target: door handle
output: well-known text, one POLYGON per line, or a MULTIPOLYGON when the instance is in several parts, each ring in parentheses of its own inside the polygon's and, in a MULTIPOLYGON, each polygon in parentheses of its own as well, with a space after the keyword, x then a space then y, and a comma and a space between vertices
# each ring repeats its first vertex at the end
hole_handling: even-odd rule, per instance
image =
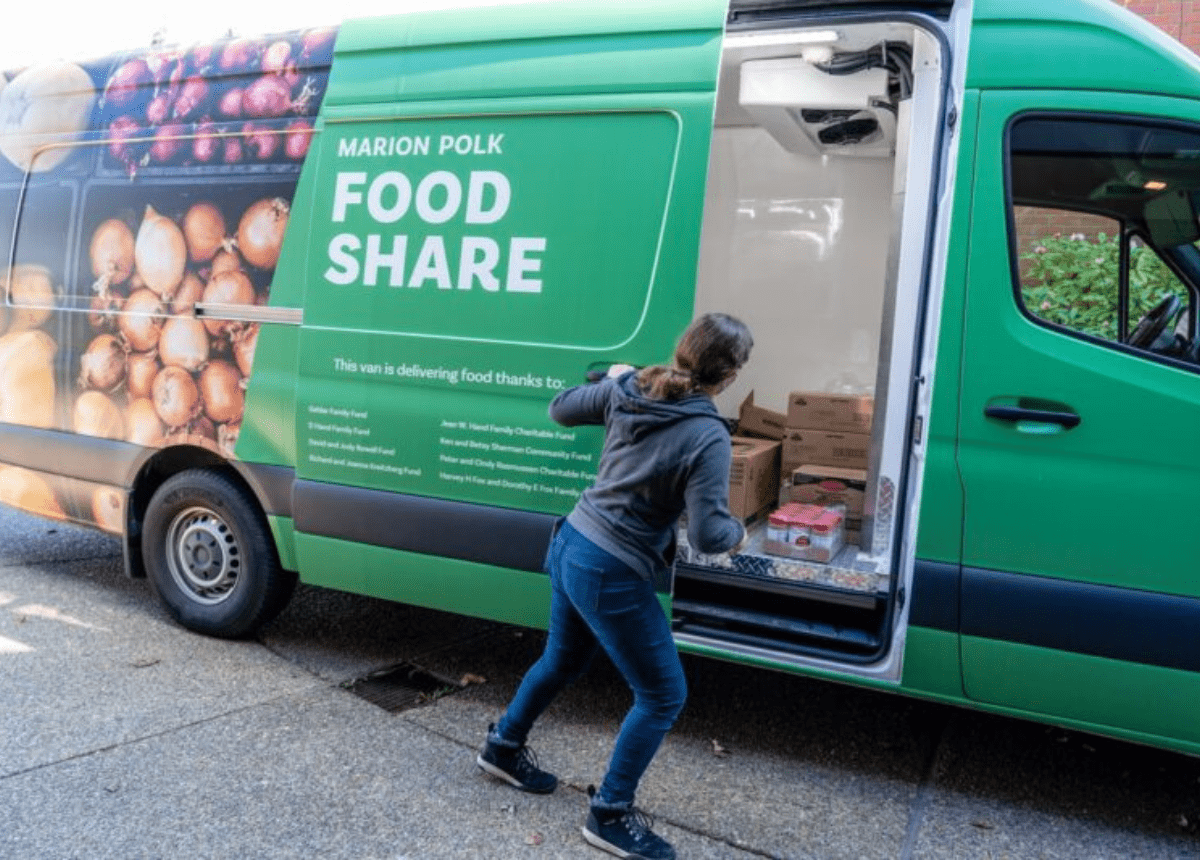
POLYGON ((1029 422, 1040 424, 1054 424, 1066 429, 1072 429, 1080 424, 1081 418, 1077 413, 1067 410, 1060 410, 1040 409, 1017 406, 996 404, 986 406, 984 412, 985 416, 999 420, 1018 423, 1029 422))

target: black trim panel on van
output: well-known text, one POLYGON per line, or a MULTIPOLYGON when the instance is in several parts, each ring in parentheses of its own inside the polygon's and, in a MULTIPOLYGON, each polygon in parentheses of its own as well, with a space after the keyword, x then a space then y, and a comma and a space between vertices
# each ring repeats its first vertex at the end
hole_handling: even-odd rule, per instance
MULTIPOLYGON (((58 476, 128 489, 145 462, 158 453, 158 449, 148 448, 127 442, 20 425, 0 423, 0 462, 58 476)), ((268 515, 291 517, 291 496, 295 470, 285 467, 233 461, 229 462, 254 489, 268 515)), ((213 461, 220 458, 212 454, 213 461)))
POLYGON ((1024 574, 965 568, 962 573, 961 634, 1173 669, 1200 673, 1200 650, 1197 646, 1197 632, 1200 628, 1200 599, 1024 574))
POLYGON ((44 473, 125 488, 147 449, 130 443, 21 425, 0 423, 0 461, 44 473))
POLYGON ((914 626, 1068 652, 1200 673, 1200 655, 1196 631, 1200 629, 1200 599, 1031 575, 973 568, 961 569, 961 602, 959 566, 916 560, 910 621, 914 626))
POLYGON ((955 633, 959 632, 961 619, 959 609, 960 565, 926 561, 915 559, 910 620, 912 625, 955 633))
POLYGON ((294 484, 292 503, 296 530, 302 533, 540 573, 556 516, 548 514, 301 480, 294 484))
POLYGON ((231 464, 236 467, 257 491, 267 514, 285 517, 292 517, 291 499, 295 476, 294 469, 287 467, 248 463, 241 461, 235 461, 231 464))

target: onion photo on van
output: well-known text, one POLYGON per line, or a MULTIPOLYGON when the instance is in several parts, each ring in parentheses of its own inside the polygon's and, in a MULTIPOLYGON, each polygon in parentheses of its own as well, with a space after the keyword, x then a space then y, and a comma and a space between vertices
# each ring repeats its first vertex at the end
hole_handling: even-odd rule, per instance
POLYGON ((262 307, 269 303, 271 278, 282 247, 290 210, 286 189, 273 183, 270 195, 256 198, 245 191, 200 199, 188 188, 165 189, 160 183, 144 206, 147 193, 124 189, 97 191, 98 222, 88 243, 86 277, 77 286, 78 305, 90 294, 87 315, 77 315, 72 338, 79 356, 73 419, 75 432, 117 438, 153 448, 173 444, 196 444, 230 458, 234 457, 260 324, 223 315, 196 316, 196 305, 234 310, 262 307), (140 209, 140 221, 128 217, 140 209))

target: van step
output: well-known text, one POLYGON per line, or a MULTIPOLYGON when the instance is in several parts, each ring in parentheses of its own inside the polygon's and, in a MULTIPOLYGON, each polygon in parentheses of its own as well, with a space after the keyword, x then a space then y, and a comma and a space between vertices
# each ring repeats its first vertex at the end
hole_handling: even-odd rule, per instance
POLYGON ((690 632, 729 638, 755 640, 755 644, 777 644, 779 639, 798 640, 827 647, 865 652, 876 650, 881 644, 879 637, 872 631, 797 618, 780 616, 749 610, 726 607, 676 598, 672 603, 674 629, 680 632, 690 632))
POLYGON ((769 652, 780 652, 800 655, 821 657, 829 659, 868 658, 880 652, 879 647, 868 649, 855 647, 850 649, 837 643, 791 640, 771 636, 740 632, 698 624, 689 623, 675 628, 676 632, 727 645, 736 644, 757 648, 769 652))

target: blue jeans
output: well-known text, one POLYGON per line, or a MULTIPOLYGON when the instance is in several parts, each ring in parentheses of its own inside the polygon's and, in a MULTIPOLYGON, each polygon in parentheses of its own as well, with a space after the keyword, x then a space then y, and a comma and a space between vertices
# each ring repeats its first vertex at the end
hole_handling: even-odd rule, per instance
POLYGON ((546 566, 552 585, 549 632, 543 654, 525 676, 515 696, 495 729, 495 737, 503 742, 523 744, 532 725, 559 692, 584 673, 598 650, 602 647, 633 691, 634 701, 620 728, 606 775, 597 795, 598 806, 622 807, 632 804, 638 783, 685 702, 687 689, 682 667, 666 617, 651 584, 617 558, 593 544, 564 520, 548 551, 546 566))

